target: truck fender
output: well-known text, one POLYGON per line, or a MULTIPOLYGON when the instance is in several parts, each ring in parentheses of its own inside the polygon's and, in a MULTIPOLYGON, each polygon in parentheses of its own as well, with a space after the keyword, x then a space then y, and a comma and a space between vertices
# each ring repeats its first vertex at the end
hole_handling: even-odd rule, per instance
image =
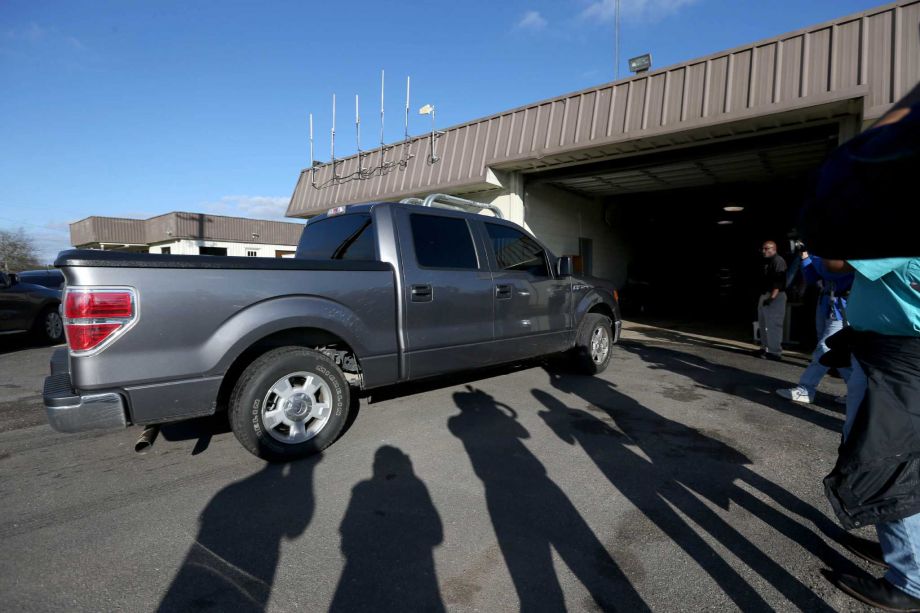
POLYGON ((273 298, 250 306, 236 313, 220 326, 201 350, 205 356, 214 356, 212 372, 218 374, 224 373, 244 351, 260 340, 274 333, 293 328, 316 328, 337 336, 350 346, 357 356, 369 355, 374 350, 362 339, 374 340, 376 335, 379 343, 379 331, 373 330, 350 309, 342 304, 323 297, 306 295, 273 298))
POLYGON ((613 318, 617 318, 617 308, 612 296, 603 291, 592 289, 582 296, 575 309, 575 328, 577 331, 585 315, 593 309, 603 312, 609 311, 613 318), (599 309, 594 309, 599 305, 604 305, 599 309))

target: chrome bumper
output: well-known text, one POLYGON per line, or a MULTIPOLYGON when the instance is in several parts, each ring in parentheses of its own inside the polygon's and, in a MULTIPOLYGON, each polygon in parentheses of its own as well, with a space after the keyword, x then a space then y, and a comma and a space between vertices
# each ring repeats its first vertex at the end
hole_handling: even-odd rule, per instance
POLYGON ((614 321, 613 330, 614 337, 613 338, 613 343, 617 343, 620 339, 622 324, 621 320, 614 321))
POLYGON ((110 392, 82 395, 73 391, 67 358, 66 349, 58 349, 51 358, 51 374, 44 379, 43 400, 49 423, 54 430, 68 433, 99 429, 124 428, 127 424, 124 400, 120 394, 110 392))

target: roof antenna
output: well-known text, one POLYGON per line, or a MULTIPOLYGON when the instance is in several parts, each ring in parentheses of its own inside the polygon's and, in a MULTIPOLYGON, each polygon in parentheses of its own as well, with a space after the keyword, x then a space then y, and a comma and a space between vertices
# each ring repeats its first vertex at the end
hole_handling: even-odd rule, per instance
POLYGON ((409 160, 414 157, 411 153, 409 141, 409 123, 410 101, 410 77, 407 75, 406 95, 405 118, 405 122, 404 141, 403 145, 404 149, 404 158, 400 162, 400 166, 404 169, 407 165, 409 160))
POLYGON ((365 155, 360 146, 360 125, 359 102, 359 98, 358 94, 355 94, 355 114, 356 136, 356 144, 358 159, 358 169, 357 174, 359 177, 363 176, 366 170, 363 166, 363 159, 365 155))
POLYGON ((316 171, 316 165, 314 157, 314 145, 313 122, 313 114, 309 113, 309 131, 310 153, 311 184, 312 188, 317 188, 315 175, 316 171))
POLYGON ((338 180, 336 173, 336 161, 334 152, 335 140, 336 107, 336 96, 333 92, 332 99, 332 115, 331 138, 331 152, 332 178, 333 182, 338 180))

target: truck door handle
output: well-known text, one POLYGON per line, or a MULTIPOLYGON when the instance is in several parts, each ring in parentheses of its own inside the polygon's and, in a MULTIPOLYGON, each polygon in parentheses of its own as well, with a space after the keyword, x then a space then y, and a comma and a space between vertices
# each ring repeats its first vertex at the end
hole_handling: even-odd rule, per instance
POLYGON ((512 286, 508 284, 499 284, 495 286, 495 293, 496 299, 501 300, 512 299, 512 286))
POLYGON ((432 301, 432 288, 430 284, 411 285, 411 302, 427 302, 432 301))

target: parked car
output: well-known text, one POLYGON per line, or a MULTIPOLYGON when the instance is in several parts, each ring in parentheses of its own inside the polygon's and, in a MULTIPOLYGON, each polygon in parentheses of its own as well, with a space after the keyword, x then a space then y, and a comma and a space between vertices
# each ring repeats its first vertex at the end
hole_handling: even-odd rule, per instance
MULTIPOLYGON (((247 450, 268 460, 284 460, 318 452, 336 440, 347 420, 353 394, 381 386, 568 351, 584 373, 596 374, 606 369, 621 327, 616 292, 610 282, 572 276, 572 258, 557 258, 534 237, 512 222, 471 212, 441 208, 447 203, 474 211, 493 207, 435 194, 423 201, 342 206, 306 223, 294 260, 142 254, 75 250, 61 253, 56 263, 65 275, 64 312, 69 348, 54 354, 51 375, 45 381, 44 400, 50 424, 59 431, 160 424, 227 410, 233 432, 247 450)), ((140 445, 152 444, 155 429, 148 429, 140 445)))
POLYGON ((43 286, 23 281, 17 274, 8 274, 0 272, 0 335, 31 332, 39 341, 56 344, 64 341, 64 330, 59 310, 61 302, 61 290, 48 288, 43 286))
POLYGON ((18 277, 21 282, 39 285, 52 289, 61 289, 64 284, 64 276, 60 270, 53 269, 49 270, 39 270, 23 271, 18 273, 18 277))

